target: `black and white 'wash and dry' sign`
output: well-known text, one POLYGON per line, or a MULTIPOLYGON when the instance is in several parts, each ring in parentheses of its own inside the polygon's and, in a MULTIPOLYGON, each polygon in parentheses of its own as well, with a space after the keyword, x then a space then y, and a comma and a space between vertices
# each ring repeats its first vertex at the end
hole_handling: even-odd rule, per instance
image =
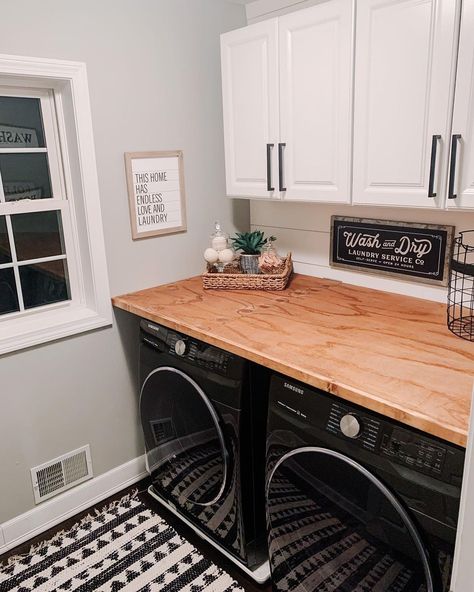
POLYGON ((447 286, 449 266, 452 250, 454 227, 449 226, 347 217, 331 216, 331 266, 346 269, 384 274, 396 274, 413 281, 419 281, 447 286))

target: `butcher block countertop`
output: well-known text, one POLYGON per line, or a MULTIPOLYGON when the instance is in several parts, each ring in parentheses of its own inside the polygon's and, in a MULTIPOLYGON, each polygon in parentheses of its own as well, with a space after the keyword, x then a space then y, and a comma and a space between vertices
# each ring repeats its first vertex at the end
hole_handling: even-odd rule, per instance
POLYGON ((321 279, 295 274, 286 290, 280 292, 203 290, 200 276, 190 279, 113 298, 114 306, 220 347, 308 384, 461 446, 466 446, 470 405, 474 376, 474 344, 452 335, 446 327, 446 306, 433 302, 354 286, 331 280, 321 279))

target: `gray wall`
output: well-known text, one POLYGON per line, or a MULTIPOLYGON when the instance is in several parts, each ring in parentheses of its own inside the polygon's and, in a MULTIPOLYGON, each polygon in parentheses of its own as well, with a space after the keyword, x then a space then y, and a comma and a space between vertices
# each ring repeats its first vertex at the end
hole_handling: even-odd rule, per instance
MULTIPOLYGON (((17 0, 1 4, 0 53, 78 60, 87 63, 111 291, 114 295, 176 280, 202 272, 201 252, 207 244, 214 219, 220 219, 228 230, 249 228, 248 203, 225 199, 219 52, 219 33, 245 25, 244 7, 217 0, 82 0, 78 3, 61 0, 17 0), (123 158, 124 151, 183 149, 184 157, 188 218, 188 233, 133 241, 131 237, 123 158)), ((34 507, 29 468, 89 442, 96 476, 142 454, 143 447, 137 417, 136 370, 137 319, 117 311, 114 327, 20 352, 0 358, 0 437, 0 523, 34 507)))

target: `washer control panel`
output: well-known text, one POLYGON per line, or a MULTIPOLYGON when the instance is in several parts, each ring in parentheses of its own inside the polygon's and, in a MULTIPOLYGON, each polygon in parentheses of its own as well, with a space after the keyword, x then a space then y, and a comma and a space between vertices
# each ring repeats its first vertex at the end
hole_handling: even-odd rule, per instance
POLYGON ((356 412, 341 404, 337 403, 333 403, 330 408, 329 417, 326 426, 327 431, 336 435, 351 439, 356 442, 363 448, 371 451, 375 451, 380 438, 381 424, 378 420, 362 413, 356 412))
POLYGON ((376 452, 389 459, 419 472, 438 478, 442 475, 447 453, 446 448, 407 430, 391 426, 385 422, 381 422, 361 412, 356 412, 341 404, 335 403, 331 407, 326 427, 327 431, 345 439, 349 439, 363 448, 372 452, 376 452))
POLYGON ((175 343, 174 348, 175 353, 180 356, 186 355, 185 354, 187 349, 186 344, 182 339, 178 339, 175 343))
POLYGON ((350 414, 345 414, 340 421, 340 428, 343 434, 347 437, 352 438, 356 438, 360 435, 362 428, 361 424, 357 416, 350 414))
POLYGON ((340 451, 364 463, 368 463, 403 478, 413 472, 429 477, 459 488, 462 482, 465 451, 458 446, 445 442, 364 408, 337 398, 333 395, 279 375, 273 375, 271 383, 269 397, 269 422, 281 428, 294 430, 307 445, 317 445, 340 451))
POLYGON ((381 446, 381 453, 385 456, 389 457, 394 461, 415 469, 420 472, 434 476, 438 476, 442 474, 447 452, 445 448, 432 442, 416 436, 404 430, 394 428, 391 434, 385 433, 382 439, 381 446))

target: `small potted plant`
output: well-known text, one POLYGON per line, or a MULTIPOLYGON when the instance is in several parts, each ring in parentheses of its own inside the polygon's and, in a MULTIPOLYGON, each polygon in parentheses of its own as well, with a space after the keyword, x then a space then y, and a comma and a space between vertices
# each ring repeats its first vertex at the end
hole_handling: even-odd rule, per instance
POLYGON ((236 233, 236 236, 231 239, 235 250, 237 251, 241 251, 240 259, 241 267, 244 273, 253 274, 259 274, 258 260, 262 250, 268 241, 275 241, 276 237, 265 238, 263 232, 259 230, 255 230, 255 231, 243 233, 236 233))

